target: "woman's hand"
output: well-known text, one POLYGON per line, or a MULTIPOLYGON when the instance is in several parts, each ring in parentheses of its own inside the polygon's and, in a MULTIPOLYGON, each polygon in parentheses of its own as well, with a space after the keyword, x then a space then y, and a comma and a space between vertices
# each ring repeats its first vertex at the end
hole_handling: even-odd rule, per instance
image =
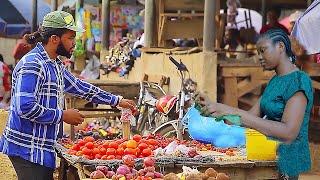
POLYGON ((125 99, 121 99, 118 105, 119 107, 123 108, 130 109, 133 115, 135 115, 137 112, 137 110, 135 102, 133 100, 125 99))
POLYGON ((198 93, 195 97, 194 99, 196 104, 201 107, 200 108, 201 114, 205 115, 206 116, 214 116, 221 115, 222 113, 220 108, 219 110, 219 103, 213 102, 210 100, 208 96, 202 93, 198 93))

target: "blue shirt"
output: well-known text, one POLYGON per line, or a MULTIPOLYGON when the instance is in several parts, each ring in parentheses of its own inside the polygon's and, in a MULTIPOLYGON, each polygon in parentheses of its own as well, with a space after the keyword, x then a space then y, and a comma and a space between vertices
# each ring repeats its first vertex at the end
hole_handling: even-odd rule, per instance
POLYGON ((12 94, 10 111, 7 125, 0 140, 0 150, 5 154, 12 156, 18 156, 26 160, 51 168, 55 168, 55 162, 56 156, 54 148, 59 130, 59 125, 62 121, 63 107, 63 95, 65 92, 98 104, 108 104, 114 106, 118 104, 119 98, 92 85, 73 76, 63 65, 59 59, 55 60, 50 59, 42 44, 38 43, 36 47, 23 57, 15 67, 12 77, 12 94))

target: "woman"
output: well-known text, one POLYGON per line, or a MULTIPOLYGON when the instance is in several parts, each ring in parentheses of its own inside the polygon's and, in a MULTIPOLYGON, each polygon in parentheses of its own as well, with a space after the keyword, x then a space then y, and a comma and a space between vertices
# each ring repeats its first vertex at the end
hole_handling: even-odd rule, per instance
POLYGON ((58 56, 63 56, 70 57, 74 49, 76 32, 83 32, 83 29, 77 27, 71 14, 61 11, 53 11, 45 16, 41 28, 36 32, 28 36, 27 42, 36 43, 35 48, 22 57, 15 67, 12 77, 11 103, 8 122, 0 141, 0 151, 9 156, 16 172, 19 180, 49 180, 53 179, 53 172, 56 166, 56 161, 55 147, 60 124, 64 122, 73 125, 78 125, 82 123, 84 119, 84 115, 77 110, 73 109, 64 110, 64 93, 68 93, 98 104, 107 104, 113 106, 118 106, 135 111, 135 105, 133 101, 124 99, 120 96, 116 96, 77 78, 68 71, 63 65, 58 56))
POLYGON ((214 115, 221 114, 237 114, 242 118, 237 121, 232 122, 228 121, 226 123, 236 124, 255 129, 259 131, 267 136, 275 138, 282 142, 279 146, 277 151, 278 155, 278 169, 280 173, 280 179, 298 179, 300 173, 310 170, 310 155, 308 139, 308 124, 313 101, 313 91, 311 81, 308 75, 300 70, 294 65, 295 57, 291 49, 291 44, 289 39, 284 31, 276 29, 272 29, 263 34, 257 44, 261 64, 265 70, 275 70, 276 74, 269 82, 262 96, 250 111, 246 111, 231 107, 223 104, 211 102, 206 97, 202 97, 200 103, 205 106, 205 110, 214 115))

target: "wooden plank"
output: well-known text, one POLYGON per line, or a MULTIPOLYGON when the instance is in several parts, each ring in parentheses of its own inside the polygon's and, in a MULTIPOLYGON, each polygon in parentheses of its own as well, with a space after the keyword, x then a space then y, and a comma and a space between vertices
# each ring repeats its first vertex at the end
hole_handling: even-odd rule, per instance
POLYGON ((196 0, 198 1, 190 0, 162 0, 164 4, 165 11, 179 11, 177 10, 185 11, 189 11, 193 10, 198 11, 204 11, 204 0, 196 0))
POLYGON ((320 82, 313 80, 312 81, 312 85, 314 89, 316 89, 320 90, 320 82))
POLYGON ((163 40, 181 38, 202 38, 203 34, 203 18, 192 18, 194 19, 187 20, 183 20, 167 21, 165 27, 163 31, 164 31, 163 40))
POLYGON ((225 91, 226 97, 225 95, 224 103, 230 106, 234 107, 238 107, 238 91, 236 87, 237 87, 237 78, 235 77, 225 77, 224 79, 225 91))
POLYGON ((238 84, 238 97, 240 97, 252 91, 262 85, 265 84, 265 81, 250 81, 252 82, 248 83, 240 88, 238 84))
POLYGON ((160 16, 165 17, 163 18, 170 17, 203 17, 204 15, 204 13, 160 13, 160 16))
POLYGON ((246 179, 249 180, 266 179, 270 180, 273 179, 278 179, 277 167, 256 167, 253 169, 248 169, 246 175, 246 179))

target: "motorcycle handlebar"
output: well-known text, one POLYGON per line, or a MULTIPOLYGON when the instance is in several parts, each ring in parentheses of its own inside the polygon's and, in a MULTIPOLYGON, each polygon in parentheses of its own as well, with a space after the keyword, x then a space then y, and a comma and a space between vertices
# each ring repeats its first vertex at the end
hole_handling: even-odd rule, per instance
POLYGON ((169 56, 170 61, 176 66, 179 71, 188 71, 187 67, 180 61, 180 63, 175 60, 172 56, 169 56))

